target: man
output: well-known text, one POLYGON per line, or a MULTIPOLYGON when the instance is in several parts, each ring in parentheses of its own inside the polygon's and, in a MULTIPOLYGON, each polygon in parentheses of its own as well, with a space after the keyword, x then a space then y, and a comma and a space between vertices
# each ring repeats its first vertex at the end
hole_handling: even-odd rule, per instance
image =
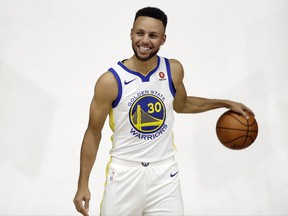
POLYGON ((183 83, 184 71, 180 62, 174 59, 167 59, 157 55, 160 48, 165 42, 166 38, 165 32, 167 23, 167 17, 164 12, 157 8, 148 7, 137 11, 130 35, 134 53, 132 57, 117 64, 102 75, 96 83, 94 96, 91 103, 88 127, 85 133, 81 149, 80 166, 80 173, 78 183, 78 190, 74 199, 75 208, 82 214, 88 216, 90 193, 88 186, 89 176, 95 160, 101 137, 101 130, 109 113, 110 125, 113 132, 112 140, 111 159, 107 166, 107 176, 104 195, 101 205, 101 215, 183 215, 183 204, 179 180, 177 164, 174 159, 175 151, 173 140, 173 111, 180 113, 197 113, 224 107, 232 110, 248 118, 248 112, 253 113, 250 109, 240 103, 227 100, 219 100, 188 96, 183 83))

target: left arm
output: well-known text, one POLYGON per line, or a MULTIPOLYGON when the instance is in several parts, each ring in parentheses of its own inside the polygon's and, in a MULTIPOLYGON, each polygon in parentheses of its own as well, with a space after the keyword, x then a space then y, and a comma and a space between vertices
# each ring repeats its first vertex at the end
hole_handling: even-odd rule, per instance
POLYGON ((183 82, 184 74, 184 70, 180 62, 174 59, 170 59, 170 63, 173 83, 176 89, 176 93, 173 104, 174 110, 178 113, 198 113, 207 111, 219 108, 227 108, 242 115, 246 118, 250 118, 249 117, 248 113, 255 114, 250 109, 241 103, 236 102, 228 100, 211 99, 191 96, 187 96, 186 90, 183 82))

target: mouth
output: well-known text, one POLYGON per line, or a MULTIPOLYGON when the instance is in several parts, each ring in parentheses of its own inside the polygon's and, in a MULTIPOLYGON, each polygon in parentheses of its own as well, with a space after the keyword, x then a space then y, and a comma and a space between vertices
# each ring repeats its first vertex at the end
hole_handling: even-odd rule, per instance
POLYGON ((132 46, 134 53, 137 58, 142 61, 146 61, 150 59, 151 58, 156 55, 159 49, 155 50, 155 48, 145 45, 134 45, 136 46, 132 46))
POLYGON ((141 52, 146 53, 152 49, 149 47, 142 46, 138 46, 138 48, 141 52))

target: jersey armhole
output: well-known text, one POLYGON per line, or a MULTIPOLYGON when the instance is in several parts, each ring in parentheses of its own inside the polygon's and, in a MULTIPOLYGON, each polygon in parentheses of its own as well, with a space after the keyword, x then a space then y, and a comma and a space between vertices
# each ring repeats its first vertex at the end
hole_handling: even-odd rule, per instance
POLYGON ((168 76, 169 84, 170 91, 173 96, 174 97, 175 97, 176 91, 172 78, 171 69, 169 59, 165 58, 165 62, 168 76))
POLYGON ((112 68, 109 69, 109 70, 114 76, 117 82, 118 86, 118 93, 116 98, 113 102, 112 104, 112 108, 114 108, 118 105, 120 100, 122 96, 122 87, 121 80, 119 76, 116 71, 112 68))

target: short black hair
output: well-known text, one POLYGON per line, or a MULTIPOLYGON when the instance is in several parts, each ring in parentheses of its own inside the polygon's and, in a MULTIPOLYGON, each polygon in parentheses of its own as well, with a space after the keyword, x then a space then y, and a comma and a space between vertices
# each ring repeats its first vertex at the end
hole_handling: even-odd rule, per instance
POLYGON ((161 10, 159 8, 153 7, 145 7, 137 11, 135 16, 134 23, 139 16, 144 16, 153 18, 162 21, 164 28, 165 31, 166 29, 168 19, 166 14, 161 10))

